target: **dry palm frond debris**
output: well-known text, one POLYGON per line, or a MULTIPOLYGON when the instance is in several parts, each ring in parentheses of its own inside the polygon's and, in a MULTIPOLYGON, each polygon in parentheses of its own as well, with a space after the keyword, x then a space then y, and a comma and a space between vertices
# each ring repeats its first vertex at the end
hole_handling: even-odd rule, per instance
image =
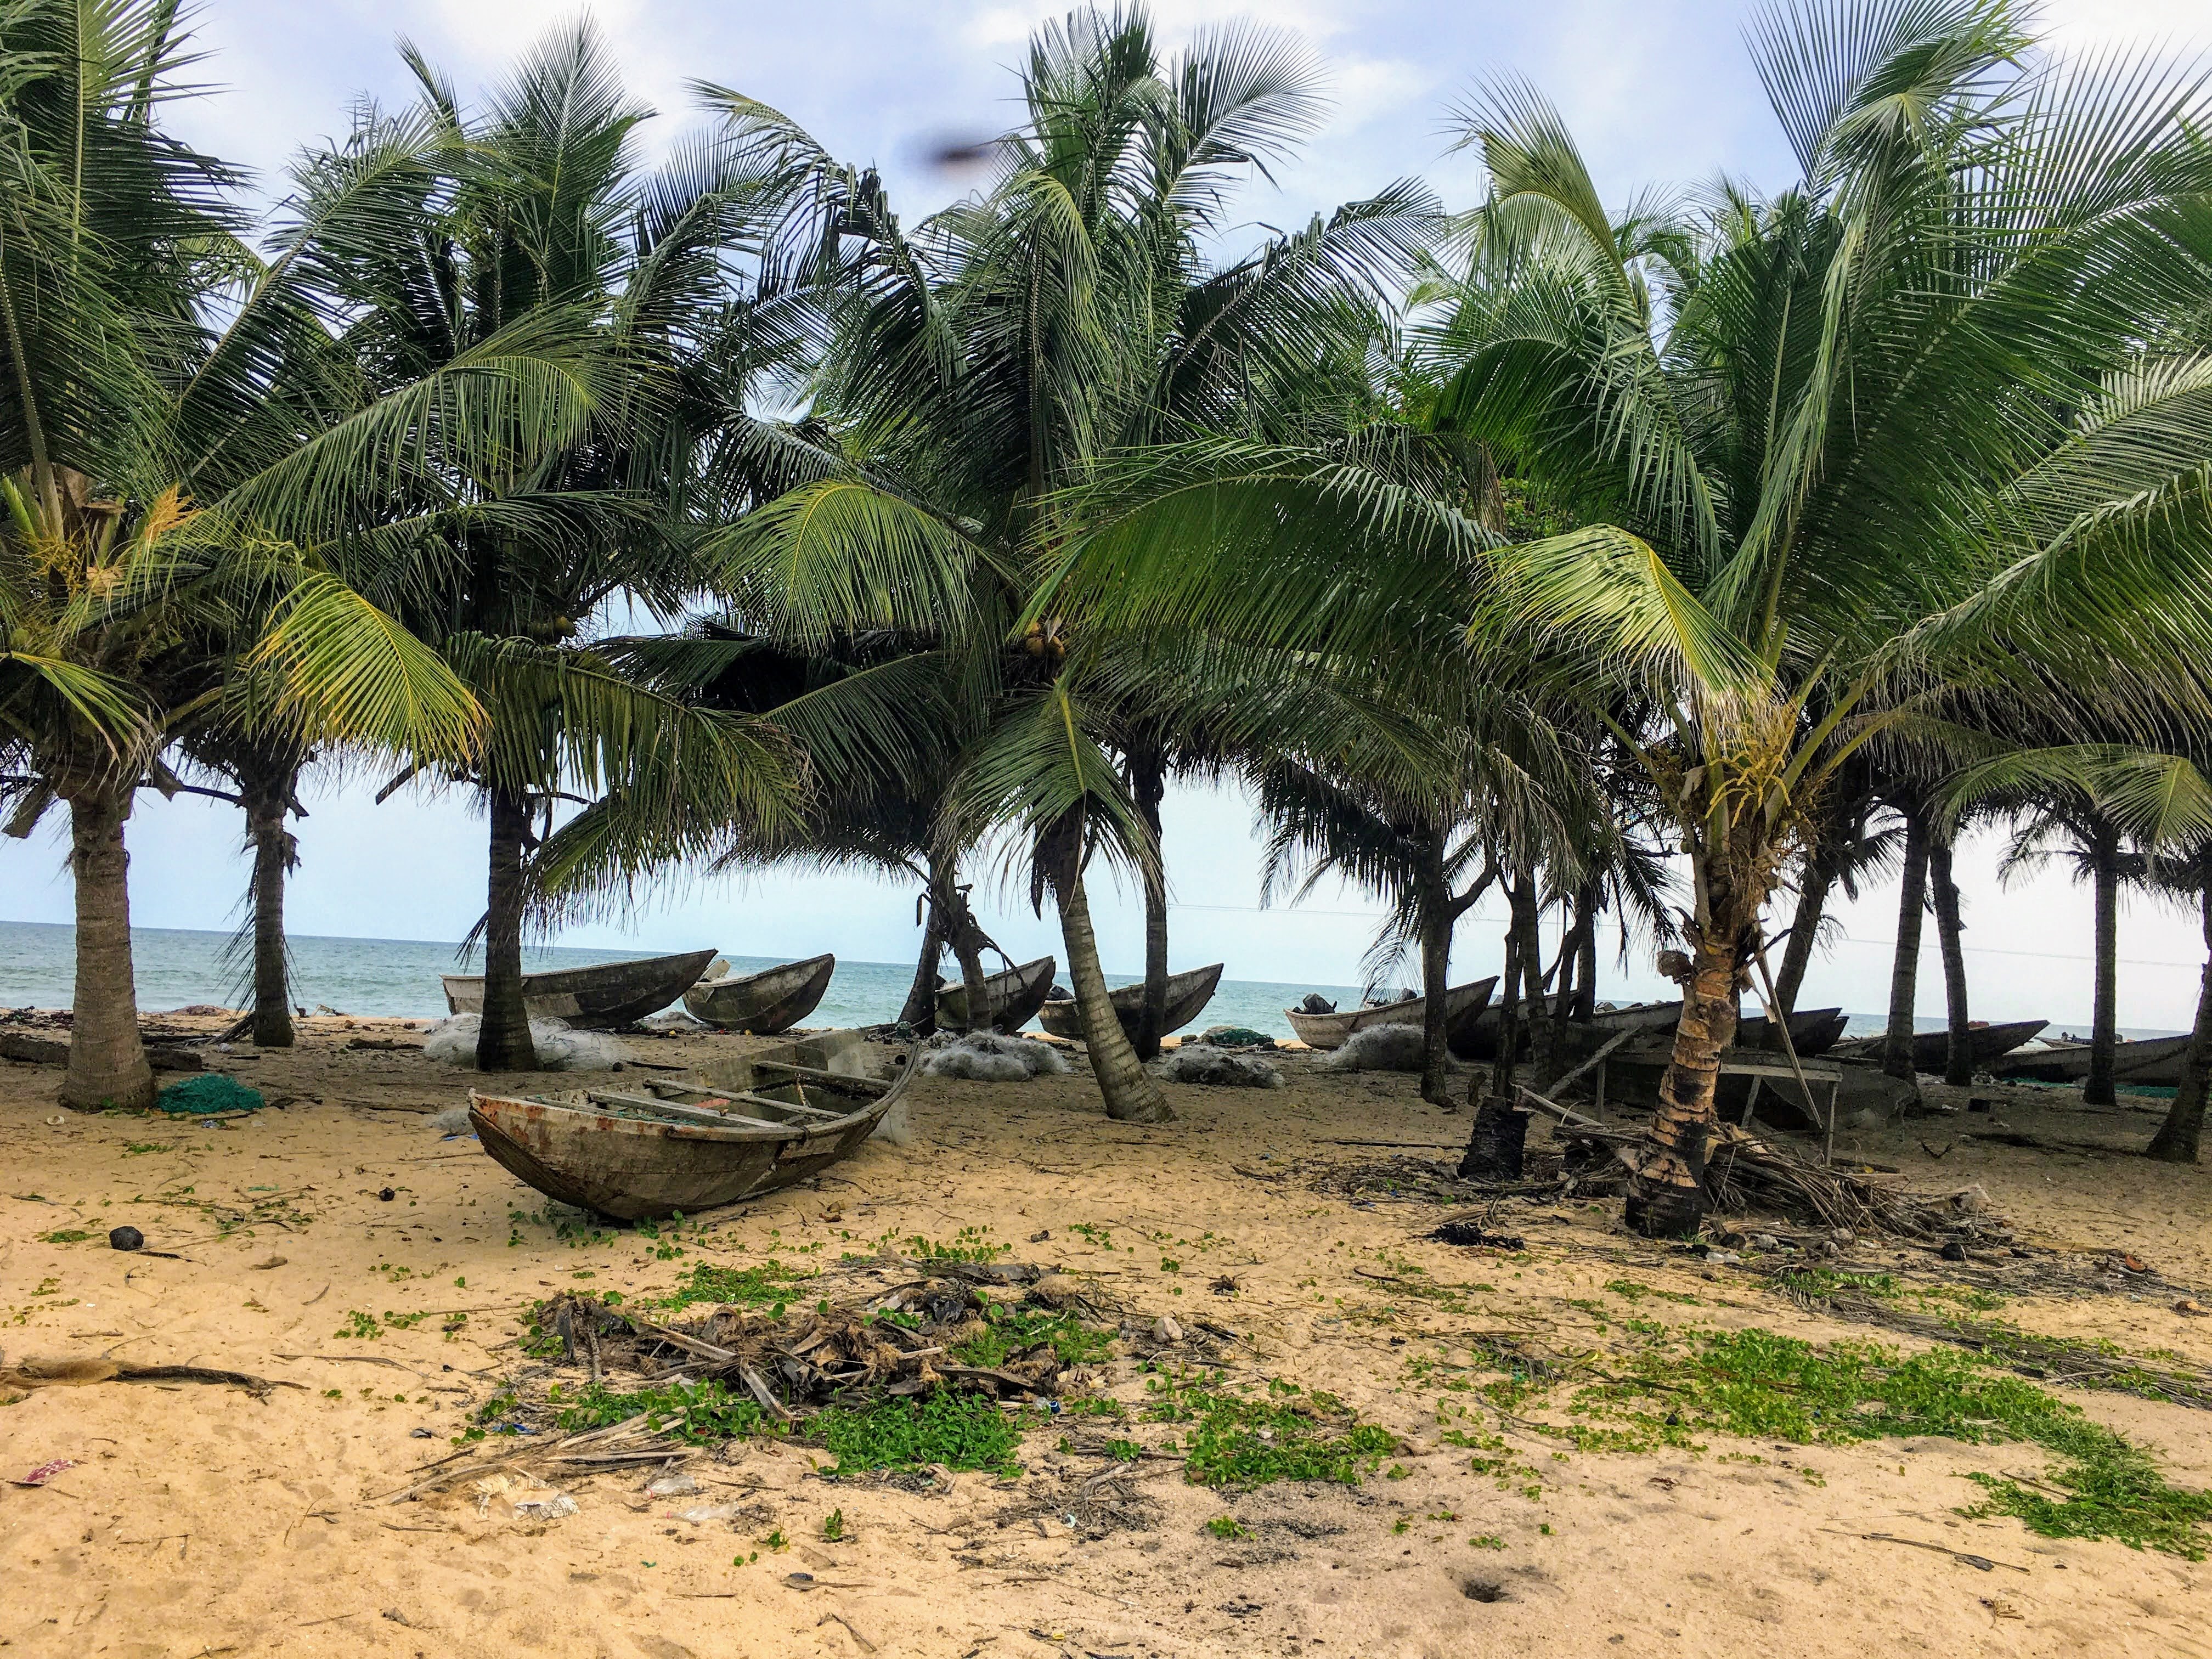
POLYGON ((1796 1273, 1785 1268, 1773 1276, 1778 1287, 1803 1306, 1827 1316, 1980 1353, 2020 1375, 2052 1384, 2126 1393, 2197 1409, 2212 1410, 2212 1370, 2166 1353, 2154 1362, 2127 1353, 2109 1341, 2050 1336, 2021 1329, 2011 1322, 1935 1308, 1923 1297, 1919 1310, 1905 1305, 1883 1279, 1796 1273))
MULTIPOLYGON (((2002 1218, 1988 1211, 1986 1196, 1976 1187, 1936 1194, 1917 1191, 1870 1172, 1812 1164, 1734 1124, 1717 1127, 1709 1152, 1706 1174, 1707 1200, 1715 1212, 1755 1212, 1855 1234, 1875 1231, 1920 1241, 1980 1244, 2008 1244, 2013 1236, 2002 1218)), ((1643 1131, 1576 1121, 1555 1127, 1554 1136, 1568 1146, 1570 1169, 1609 1163, 1635 1168, 1644 1144, 1643 1131)))
POLYGON ((845 1419, 887 1406, 990 1416, 1054 1398, 1121 1332, 1096 1287, 1030 1264, 882 1255, 811 1275, 770 1276, 701 1267, 678 1294, 641 1309, 568 1292, 537 1306, 521 1347, 530 1359, 479 1412, 475 1445, 391 1502, 522 1463, 605 1470, 693 1455, 698 1449, 758 1433, 811 1437, 845 1419), (480 1457, 507 1434, 535 1440, 489 1463, 480 1457))

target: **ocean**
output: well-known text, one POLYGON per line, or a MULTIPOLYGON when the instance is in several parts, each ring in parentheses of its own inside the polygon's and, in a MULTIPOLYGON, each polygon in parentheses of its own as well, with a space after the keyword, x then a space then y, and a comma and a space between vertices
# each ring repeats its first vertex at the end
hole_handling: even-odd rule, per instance
MULTIPOLYGON (((446 1013, 439 975, 460 969, 457 945, 448 942, 295 936, 290 939, 296 1003, 351 1014, 409 1018, 438 1018, 446 1013)), ((243 980, 227 958, 231 935, 196 930, 134 929, 133 938, 140 1008, 149 1012, 195 1004, 240 1005, 246 998, 243 980)), ((0 921, 0 1008, 66 1008, 73 999, 73 928, 66 925, 0 921)), ((911 981, 914 964, 840 960, 829 991, 808 1024, 859 1026, 896 1018, 911 981)), ((1198 1024, 1237 1024, 1285 1038, 1292 1035, 1281 1011, 1314 991, 1346 1007, 1358 1006, 1362 993, 1353 986, 1223 980, 1198 1024)), ((525 951, 526 969, 563 968, 659 952, 601 948, 541 947, 525 951)), ((1885 1015, 1869 1012, 1851 1015, 1848 1035, 1869 1035, 1884 1029, 1885 1015)), ((777 958, 730 957, 742 971, 774 967, 777 958)), ((2121 1035, 2136 1038, 2179 1034, 2163 1029, 2122 1028, 2121 1035)), ((1942 1018, 1923 1016, 1915 1022, 1921 1031, 1942 1029, 1942 1018)))
MULTIPOLYGON (((468 970, 457 960, 458 945, 447 942, 294 936, 290 940, 295 1003, 349 1014, 409 1018, 441 1018, 447 1013, 440 975, 468 970)), ((226 957, 232 936, 214 931, 133 929, 133 951, 140 1009, 148 1012, 198 1004, 239 1006, 247 999, 244 979, 226 957)), ((0 1007, 67 1008, 72 1000, 74 929, 67 925, 0 922, 0 1007)), ((895 1020, 914 978, 914 964, 840 960, 825 999, 806 1023, 811 1025, 860 1025, 895 1020)), ((1224 980, 1202 1017, 1202 1024, 1241 1024, 1284 1038, 1292 1035, 1280 1011, 1315 990, 1344 1006, 1357 1006, 1361 993, 1354 987, 1224 980)), ((548 969, 659 954, 653 951, 542 947, 525 951, 526 969, 548 969)), ((777 965, 777 958, 729 957, 742 972, 777 965)))

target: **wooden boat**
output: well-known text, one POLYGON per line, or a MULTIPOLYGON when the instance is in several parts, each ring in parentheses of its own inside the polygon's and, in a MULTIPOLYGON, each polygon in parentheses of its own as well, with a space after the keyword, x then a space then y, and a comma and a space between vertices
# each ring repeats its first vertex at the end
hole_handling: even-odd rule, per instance
MULTIPOLYGON (((1165 1010, 1159 1035, 1165 1036, 1192 1022, 1212 998, 1225 964, 1218 963, 1167 976, 1165 1010)), ((1044 1001, 1037 1012, 1038 1023, 1047 1033, 1080 1042, 1083 1036, 1078 1004, 1073 999, 1044 1001)), ((1142 1015, 1145 986, 1143 981, 1113 990, 1109 996, 1125 1031, 1133 1038, 1142 1015)))
MULTIPOLYGON (((1598 1045, 1622 1031, 1673 1025, 1679 1021, 1681 1005, 1677 1001, 1600 1010, 1588 1021, 1572 1020, 1568 1027, 1570 1048, 1576 1053, 1598 1045)), ((1456 1058, 1470 1060, 1488 1060, 1495 1059, 1504 1018, 1502 1004, 1486 1008, 1478 1018, 1460 1026, 1455 1032, 1450 1050, 1456 1058)), ((1540 1014, 1548 1017, 1549 998, 1522 1005, 1523 1052, 1527 1051, 1529 1023, 1540 1014)))
MULTIPOLYGON (((1971 1027, 1972 1067, 1978 1071, 1990 1068, 1991 1063, 2037 1036, 2049 1023, 2041 1019, 1971 1027)), ((1913 1045, 1913 1063, 1917 1072, 1936 1073, 1947 1068, 1949 1044, 1948 1031, 1940 1030, 1916 1034, 1913 1045)), ((1887 1038, 1878 1034, 1838 1042, 1828 1052, 1835 1059, 1880 1063, 1887 1038)))
POLYGON ((710 1064, 695 1077, 647 1077, 617 1088, 598 1085, 525 1097, 471 1091, 470 1121, 487 1152, 516 1176, 551 1198, 623 1220, 658 1219, 678 1212, 689 1214, 756 1196, 813 1176, 859 1148, 897 1103, 914 1072, 911 1048, 888 1051, 851 1031, 831 1031, 710 1064))
POLYGON ((683 1000, 688 1011, 698 1019, 726 1030, 769 1036, 786 1030, 816 1009, 831 981, 836 962, 833 954, 825 954, 750 974, 733 975, 726 960, 716 959, 702 978, 684 992, 683 1000))
MULTIPOLYGON (((1018 1031, 1035 1016, 1049 994, 1057 966, 1054 957, 1048 956, 988 975, 984 982, 990 1015, 984 1024, 1008 1032, 1018 1031)), ((953 1029, 969 1028, 966 988, 958 981, 943 981, 938 988, 936 1001, 937 1021, 940 1027, 953 1029)))
MULTIPOLYGON (((1832 1049, 1847 1028, 1849 1017, 1839 1007, 1814 1010, 1794 1010, 1788 1018, 1788 1027, 1793 1048, 1800 1059, 1810 1058, 1832 1049)), ((1735 1047, 1745 1049, 1759 1049, 1765 1046, 1769 1023, 1765 1014, 1746 1015, 1738 1024, 1735 1047)))
MULTIPOLYGON (((670 1006, 696 981, 717 953, 710 949, 675 955, 591 964, 578 968, 524 975, 522 982, 525 1005, 531 1017, 558 1018, 575 1029, 600 1030, 619 1027, 670 1006)), ((481 975, 442 975, 445 993, 452 1014, 483 1013, 484 981, 481 975)))
MULTIPOLYGON (((1356 1031, 1380 1024, 1422 1024, 1425 1018, 1425 999, 1418 997, 1328 1014, 1312 1014, 1291 1008, 1283 1012, 1297 1038, 1314 1049, 1333 1050, 1342 1046, 1356 1031)), ((1447 988, 1445 996, 1447 1034, 1480 1018, 1497 983, 1496 976, 1447 988)))
MULTIPOLYGON (((2086 1041, 2065 1036, 2043 1039, 2043 1047, 2009 1054, 1993 1070, 2002 1078, 2059 1083, 2081 1084, 2089 1073, 2091 1044, 2086 1041)), ((2185 1035, 2162 1038, 2119 1041, 2114 1047, 2114 1080, 2155 1085, 2178 1085, 2191 1038, 2185 1035)))

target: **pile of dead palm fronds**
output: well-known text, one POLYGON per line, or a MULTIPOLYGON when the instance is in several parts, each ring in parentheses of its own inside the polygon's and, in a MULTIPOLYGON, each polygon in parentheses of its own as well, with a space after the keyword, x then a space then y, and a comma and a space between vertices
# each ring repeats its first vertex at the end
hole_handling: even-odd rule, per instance
MULTIPOLYGON (((1813 1164, 1738 1126, 1724 1124, 1717 1127, 1708 1152, 1707 1202, 1715 1212, 1774 1214, 1796 1223, 1856 1234, 1872 1231, 1930 1243, 2004 1243, 2012 1237, 2003 1219, 1990 1212, 1986 1197, 1978 1186, 1938 1194, 1914 1190, 1878 1172, 1813 1164)), ((1641 1130, 1596 1124, 1578 1118, 1559 1124, 1553 1135, 1570 1148, 1570 1166, 1610 1161, 1633 1171, 1646 1144, 1641 1130)))
POLYGON ((659 1324, 586 1296, 562 1295, 538 1310, 538 1331, 559 1341, 564 1364, 587 1367, 594 1382, 611 1372, 717 1381, 747 1392, 770 1414, 787 1423, 850 1395, 905 1397, 951 1387, 1002 1399, 1036 1398, 1057 1392, 1062 1366, 1050 1342, 1033 1342, 994 1368, 957 1364, 948 1354, 986 1330, 986 1311, 977 1285, 1028 1284, 1035 1305, 1049 1308, 1074 1291, 1045 1281, 1036 1269, 964 1262, 939 1262, 925 1275, 860 1299, 837 1303, 819 1296, 809 1308, 718 1307, 696 1319, 659 1324))
POLYGON ((1030 1341, 990 1366, 959 1363, 952 1355, 992 1325, 983 1291, 1018 1291, 1021 1311, 1111 1322, 1120 1313, 1100 1306, 1094 1287, 1029 1264, 903 1258, 886 1254, 790 1283, 787 1299, 768 1306, 700 1304, 696 1314, 659 1320, 584 1295, 563 1294, 536 1308, 524 1348, 536 1360, 504 1381, 492 1433, 526 1436, 534 1443, 492 1458, 483 1442, 417 1471, 428 1476, 383 1500, 416 1498, 464 1478, 524 1468, 574 1474, 670 1462, 699 1451, 677 1433, 666 1404, 672 1397, 716 1392, 748 1396, 786 1430, 804 1434, 809 1419, 833 1407, 951 1391, 1010 1403, 1056 1395, 1066 1375, 1052 1341, 1030 1341), (580 1399, 619 1407, 633 1392, 657 1407, 550 1440, 547 1431, 575 1425, 566 1413, 580 1399))

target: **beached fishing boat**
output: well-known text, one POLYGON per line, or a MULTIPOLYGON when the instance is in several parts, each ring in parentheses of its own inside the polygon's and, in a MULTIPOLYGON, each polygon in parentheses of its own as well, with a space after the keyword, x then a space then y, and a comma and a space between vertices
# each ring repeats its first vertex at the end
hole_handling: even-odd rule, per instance
MULTIPOLYGON (((1793 1050, 1801 1060, 1827 1053, 1842 1037, 1850 1018, 1839 1008, 1793 1011, 1787 1018, 1793 1050)), ((1745 1049, 1759 1049, 1765 1045, 1769 1023, 1765 1014, 1745 1016, 1739 1023, 1734 1046, 1745 1049)))
MULTIPOLYGON (((988 1018, 981 1023, 1009 1032, 1018 1031, 1031 1019, 1049 995, 1057 963, 1049 955, 986 976, 984 986, 988 1002, 988 1018)), ((959 981, 944 981, 937 988, 936 1018, 940 1028, 970 1029, 966 988, 959 981)))
MULTIPOLYGON (((1225 965, 1220 963, 1167 976, 1165 1010, 1158 1035, 1165 1036, 1191 1023, 1212 1000, 1225 965)), ((1037 1021, 1043 1030, 1056 1036, 1080 1042, 1083 1035, 1077 1002, 1070 999, 1063 1000, 1048 1000, 1038 1008, 1037 1021)), ((1142 1015, 1145 986, 1142 981, 1113 990, 1109 996, 1125 1031, 1133 1038, 1142 1015)))
POLYGON ((824 954, 750 974, 733 974, 727 961, 717 958, 702 978, 684 993, 684 1006, 696 1018, 727 1030, 760 1035, 775 1035, 788 1029, 813 1011, 824 995, 834 973, 836 959, 833 954, 824 954))
MULTIPOLYGON (((1571 1053, 1602 1043, 1620 1032, 1672 1025, 1679 1021, 1681 1004, 1674 1001, 1600 1009, 1588 1020, 1571 1020, 1568 1030, 1571 1053)), ((1456 1058, 1485 1062, 1496 1057, 1504 1013, 1502 1006, 1493 1005, 1483 1010, 1478 1018, 1461 1024, 1453 1033, 1451 1052, 1456 1058)), ((1522 1024, 1522 1049, 1527 1051, 1531 1024, 1540 1015, 1548 1018, 1549 998, 1522 1003, 1519 1016, 1522 1024)))
MULTIPOLYGON (((1991 1069, 2002 1079, 2079 1084, 2087 1079, 2090 1066, 2091 1042, 2063 1036, 2041 1039, 2039 1045, 2010 1053, 1991 1069)), ((2185 1035, 2162 1038, 2118 1041, 2114 1046, 2114 1080, 2162 1086, 2177 1085, 2191 1038, 2185 1035)))
MULTIPOLYGON (((1974 1026, 1970 1028, 1972 1065, 1976 1071, 1990 1069, 1991 1063, 2036 1036, 2049 1023, 2042 1019, 1974 1026)), ((1913 1044, 1913 1063, 1917 1072, 1936 1073, 1946 1069, 1950 1039, 1947 1030, 1917 1034, 1913 1044)), ((1828 1052, 1834 1059, 1879 1063, 1887 1038, 1878 1034, 1838 1042, 1828 1052)))
MULTIPOLYGON (((589 964, 580 968, 524 975, 523 997, 530 1017, 558 1018, 575 1029, 609 1030, 648 1016, 678 1000, 717 955, 710 949, 668 956, 589 964)), ((482 1014, 484 981, 481 975, 442 975, 445 994, 452 1014, 482 1014)))
MULTIPOLYGON (((1314 1049, 1333 1050, 1342 1046, 1356 1031, 1382 1024, 1422 1024, 1425 1018, 1425 998, 1418 997, 1339 1012, 1315 1014, 1295 1009, 1283 1011, 1297 1038, 1314 1049)), ((1457 1029, 1481 1017, 1498 981, 1496 976, 1448 988, 1445 994, 1448 1037, 1457 1029)))
POLYGON ((763 1194, 812 1176, 857 1150, 897 1103, 914 1072, 911 1048, 871 1044, 855 1031, 830 1031, 747 1055, 717 1060, 688 1078, 648 1077, 616 1087, 597 1085, 526 1096, 470 1092, 470 1121, 486 1152, 516 1176, 551 1198, 623 1220, 659 1219, 678 1212, 690 1214, 763 1194))

